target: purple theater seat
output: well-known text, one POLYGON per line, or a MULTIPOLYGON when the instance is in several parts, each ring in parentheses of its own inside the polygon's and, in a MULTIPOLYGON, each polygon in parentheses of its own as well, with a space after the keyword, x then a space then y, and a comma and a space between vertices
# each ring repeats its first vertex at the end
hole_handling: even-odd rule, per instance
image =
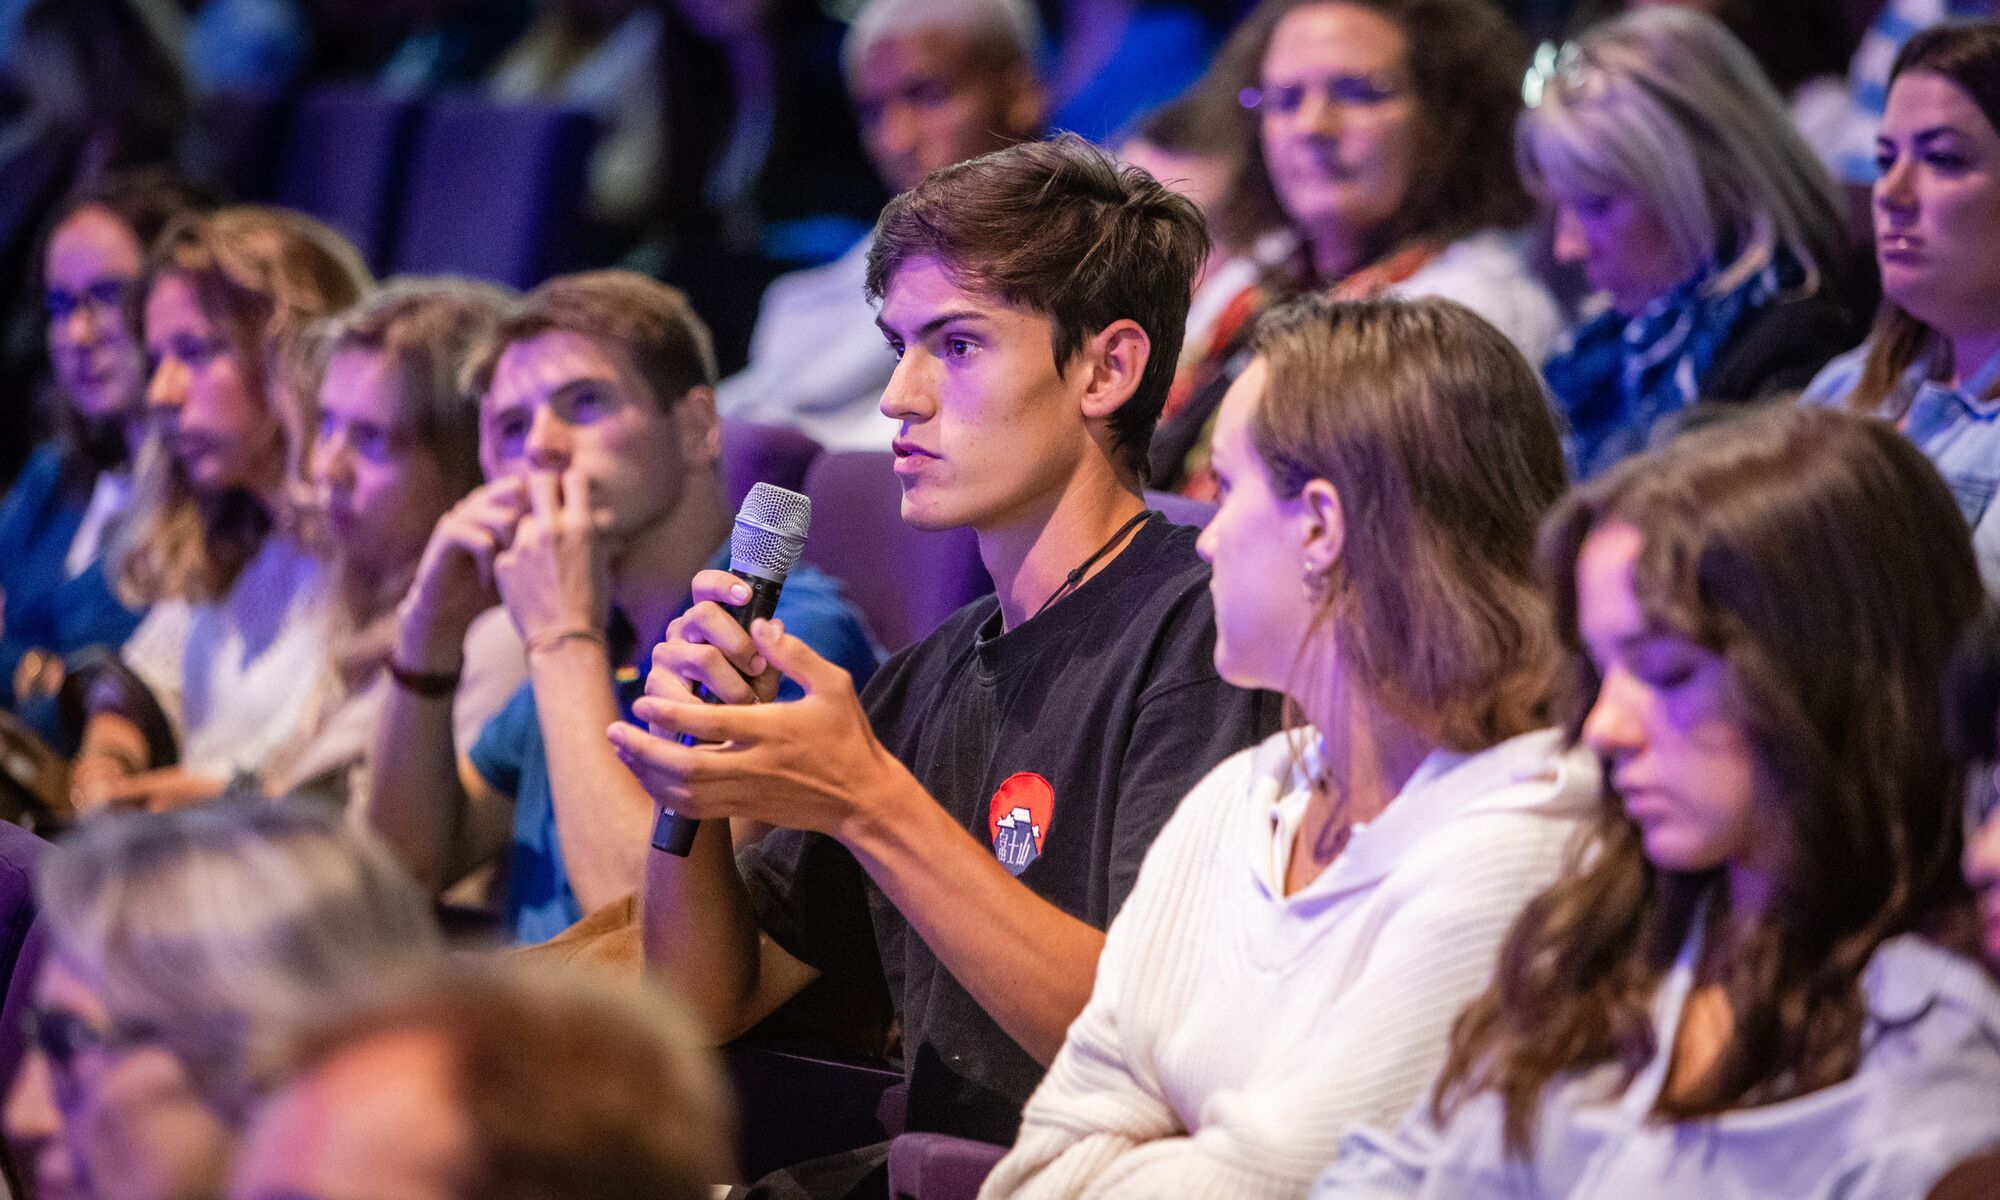
POLYGON ((888 1140, 900 1128, 900 1113, 893 1110, 903 1084, 902 1073, 883 1067, 850 1063, 739 1043, 723 1047, 722 1055, 738 1111, 737 1162, 746 1180, 755 1180, 784 1167, 888 1140))
POLYGON ((891 1200, 975 1200, 982 1183, 1008 1149, 1002 1146, 935 1133, 906 1133, 893 1139, 889 1159, 889 1192, 891 1200))
POLYGON ((726 494, 732 508, 738 507, 755 482, 764 482, 795 491, 802 490, 809 467, 822 451, 820 445, 805 434, 789 427, 725 420, 721 422, 722 464, 726 494))
POLYGON ((813 502, 813 522, 804 557, 842 582, 847 595, 862 612, 877 643, 892 652, 920 640, 959 607, 992 589, 970 530, 960 529, 937 533, 920 532, 904 524, 900 515, 900 487, 893 473, 893 455, 887 451, 823 452, 808 470, 804 490, 813 502))
POLYGON ((221 183, 230 194, 246 202, 270 202, 274 196, 276 168, 282 157, 293 102, 286 96, 258 91, 221 91, 200 98, 183 153, 191 177, 221 183))
POLYGON ((274 201, 325 221, 350 239, 373 271, 382 271, 393 234, 394 202, 400 188, 406 148, 417 106, 409 100, 389 97, 364 82, 316 86, 296 101, 280 161, 274 201))
POLYGON ((501 104, 468 93, 429 101, 420 116, 406 170, 407 183, 390 262, 395 272, 468 274, 526 289, 572 266, 583 209, 587 164, 595 133, 594 120, 582 111, 531 104, 501 104))
POLYGON ((1147 490, 1144 498, 1148 507, 1159 511, 1173 523, 1204 528, 1217 510, 1214 504, 1186 497, 1173 493, 1147 490))

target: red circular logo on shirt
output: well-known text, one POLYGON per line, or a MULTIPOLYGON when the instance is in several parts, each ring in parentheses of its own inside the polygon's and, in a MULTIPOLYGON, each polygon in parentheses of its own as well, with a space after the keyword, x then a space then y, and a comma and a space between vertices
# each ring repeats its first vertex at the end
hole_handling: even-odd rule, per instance
POLYGON ((1019 772, 1004 780, 989 802, 989 833, 997 858, 1016 877, 1040 856, 1053 811, 1055 799, 1053 787, 1043 776, 1030 772, 1019 772))

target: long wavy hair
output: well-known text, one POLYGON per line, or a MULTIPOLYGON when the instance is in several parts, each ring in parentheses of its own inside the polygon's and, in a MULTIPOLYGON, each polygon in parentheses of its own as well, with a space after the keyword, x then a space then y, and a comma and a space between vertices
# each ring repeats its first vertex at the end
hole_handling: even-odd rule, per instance
MULTIPOLYGON (((315 321, 354 304, 370 285, 369 274, 355 250, 333 229, 300 213, 242 205, 184 217, 169 228, 153 249, 138 294, 140 305, 161 278, 170 274, 187 281, 204 316, 226 337, 251 394, 269 406, 281 426, 296 426, 298 398, 279 385, 288 377, 282 366, 315 321)), ((169 596, 205 600, 224 595, 274 526, 290 514, 271 511, 264 500, 238 489, 213 497, 195 492, 163 437, 150 435, 138 458, 132 514, 109 549, 111 577, 128 600, 146 604, 169 596)))
MULTIPOLYGON (((1535 531, 1567 484, 1559 437, 1538 375, 1498 330, 1456 302, 1433 298, 1344 302, 1308 297, 1274 309, 1261 323, 1252 346, 1267 366, 1268 380, 1252 426, 1252 440, 1280 497, 1295 498, 1314 478, 1330 481, 1341 497, 1346 536, 1341 562, 1315 613, 1315 630, 1330 629, 1349 687, 1376 706, 1456 751, 1474 751, 1546 724, 1560 658, 1534 561, 1535 531)), ((1300 670, 1313 671, 1317 654, 1305 651, 1300 670)))
MULTIPOLYGON (((1649 620, 1723 656, 1731 717, 1742 727, 1754 760, 1758 810, 1779 833, 1777 885, 1770 908, 1729 948, 1711 938, 1704 973, 1722 983, 1733 1019, 1732 1036, 1717 1063, 1684 1094, 1660 1099, 1655 1114, 1676 1121, 1804 1094, 1848 1078, 1858 1063, 1866 1014, 1858 982, 1877 946, 1898 933, 1954 933, 1967 899, 1960 872, 1962 771, 1940 738, 1942 675, 1953 645, 1982 596, 1965 525, 1946 486, 1919 452, 1885 423, 1838 411, 1780 408, 1702 429, 1623 465, 1569 497, 1545 526, 1539 551, 1574 678, 1568 727, 1577 734, 1602 682, 1580 640, 1575 566, 1586 538, 1608 522, 1630 523, 1644 534, 1632 586, 1649 620)), ((1646 858, 1640 832, 1607 782, 1588 858, 1525 909, 1504 944, 1495 981, 1458 1021, 1432 1108, 1441 1121, 1471 1095, 1491 1090, 1502 1100, 1509 1153, 1528 1157, 1542 1093, 1556 1077, 1616 1063, 1629 1081, 1675 1034, 1652 1026, 1648 1006, 1706 902, 1715 928, 1728 917, 1720 870, 1676 873, 1646 858)))
MULTIPOLYGON (((2000 21, 1949 23, 1923 30, 1906 42, 1891 68, 1890 86, 1905 73, 1919 70, 1942 78, 1963 90, 1994 128, 2000 131, 2000 21)), ((1848 397, 1848 405, 1856 411, 1901 419, 1915 394, 1902 383, 1911 366, 1940 349, 1941 336, 1922 320, 1885 296, 1877 312, 1861 376, 1848 397)), ((1959 364, 1968 371, 1978 364, 1959 364)))

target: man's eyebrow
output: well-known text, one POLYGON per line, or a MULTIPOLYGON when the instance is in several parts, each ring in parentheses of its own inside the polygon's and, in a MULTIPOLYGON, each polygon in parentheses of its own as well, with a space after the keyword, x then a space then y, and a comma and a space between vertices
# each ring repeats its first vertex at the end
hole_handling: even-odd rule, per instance
MULTIPOLYGON (((988 319, 984 313, 968 309, 957 309, 944 312, 932 317, 917 328, 915 336, 919 341, 926 338, 945 326, 955 323, 983 323, 988 319)), ((887 337, 898 337, 897 332, 878 315, 875 322, 877 326, 887 337)))

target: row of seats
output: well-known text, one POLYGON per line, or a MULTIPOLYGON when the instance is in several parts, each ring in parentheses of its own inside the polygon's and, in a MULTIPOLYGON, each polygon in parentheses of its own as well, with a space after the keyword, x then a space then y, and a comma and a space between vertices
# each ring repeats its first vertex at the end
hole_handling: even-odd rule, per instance
MULTIPOLYGON (((900 518, 900 487, 892 470, 893 456, 888 450, 824 452, 810 437, 789 428, 725 421, 723 431, 725 487, 732 505, 738 505, 754 483, 761 481, 804 493, 812 500, 814 517, 804 558, 841 582, 847 595, 860 609, 877 644, 892 652, 922 639, 955 610, 992 588, 970 529, 927 534, 910 528, 900 518)), ((1148 492, 1147 503, 1180 524, 1205 525, 1213 506, 1173 494, 1148 492)))
POLYGON ((449 93, 419 100, 388 95, 368 83, 321 85, 294 97, 226 93, 206 101, 196 145, 199 170, 228 183, 241 199, 290 207, 324 220, 351 240, 377 275, 461 273, 525 289, 578 264, 589 156, 597 134, 595 119, 578 109, 495 101, 473 92, 449 93))

